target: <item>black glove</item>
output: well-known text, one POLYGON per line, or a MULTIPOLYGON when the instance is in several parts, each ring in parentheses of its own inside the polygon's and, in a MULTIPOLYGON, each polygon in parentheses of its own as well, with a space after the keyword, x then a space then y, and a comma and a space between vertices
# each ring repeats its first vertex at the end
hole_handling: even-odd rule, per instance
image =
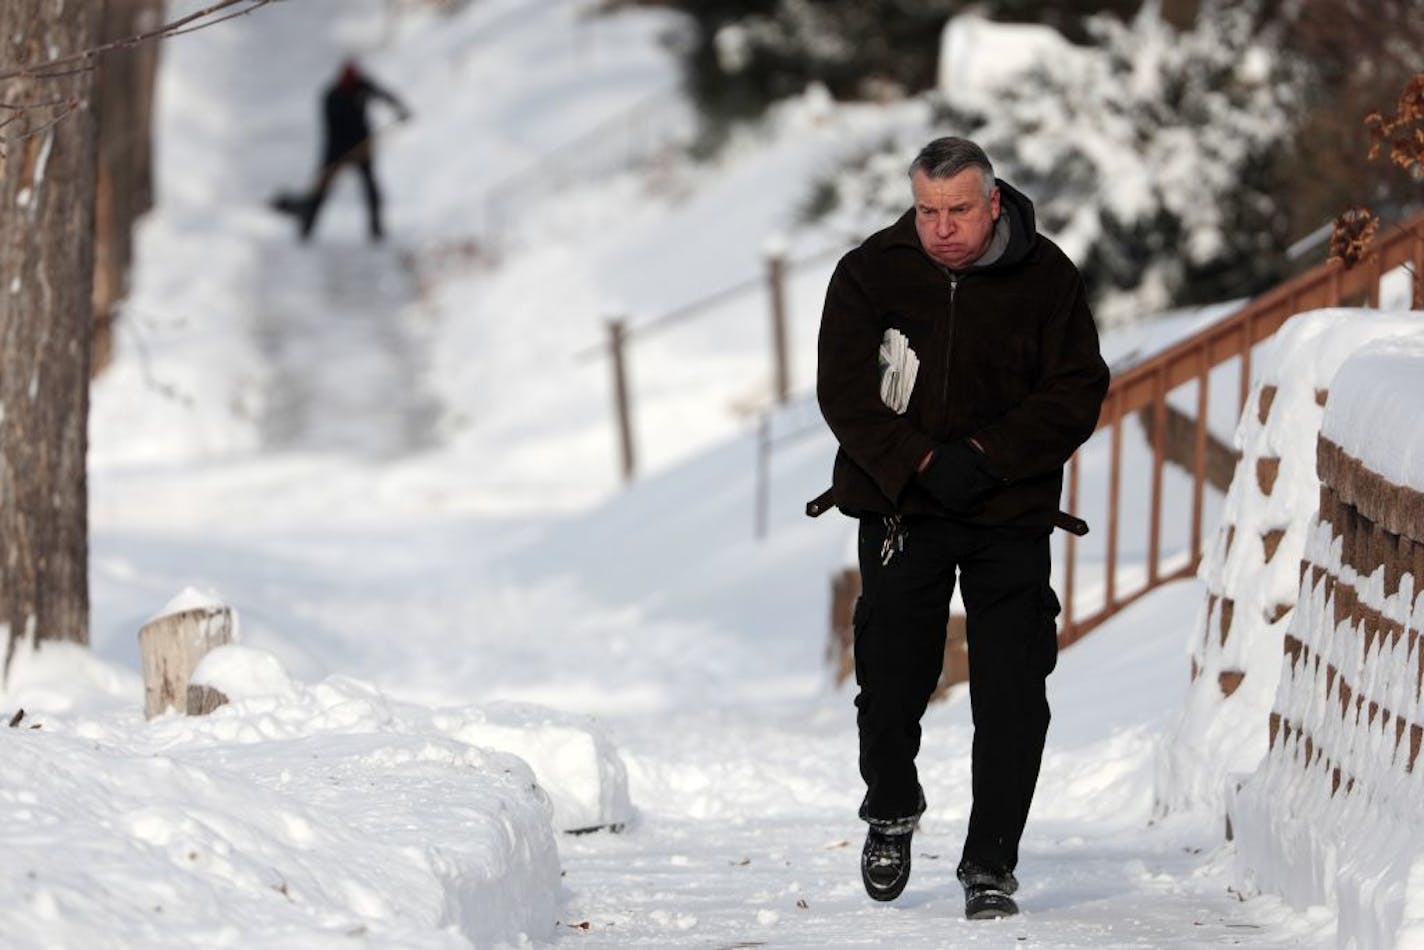
POLYGON ((991 469, 985 456, 971 445, 966 438, 955 442, 936 445, 931 463, 918 476, 923 487, 951 513, 963 515, 976 514, 1004 482, 991 469))

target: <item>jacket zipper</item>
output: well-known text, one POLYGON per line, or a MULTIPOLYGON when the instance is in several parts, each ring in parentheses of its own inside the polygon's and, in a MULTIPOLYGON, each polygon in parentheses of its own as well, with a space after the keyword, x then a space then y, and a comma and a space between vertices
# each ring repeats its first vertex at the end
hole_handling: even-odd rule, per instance
POLYGON ((958 276, 948 271, 950 290, 948 314, 945 336, 943 382, 941 404, 941 432, 948 419, 949 411, 950 362, 952 352, 953 333, 955 320, 955 301, 958 282, 958 276))

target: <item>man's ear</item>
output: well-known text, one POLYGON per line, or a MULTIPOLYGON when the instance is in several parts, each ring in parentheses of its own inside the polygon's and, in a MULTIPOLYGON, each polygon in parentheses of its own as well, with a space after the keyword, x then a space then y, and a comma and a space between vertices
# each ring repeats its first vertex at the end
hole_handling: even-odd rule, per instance
POLYGON ((993 189, 990 196, 991 212, 992 218, 997 221, 1000 215, 1000 210, 1001 206, 1000 199, 1000 188, 996 185, 993 189))

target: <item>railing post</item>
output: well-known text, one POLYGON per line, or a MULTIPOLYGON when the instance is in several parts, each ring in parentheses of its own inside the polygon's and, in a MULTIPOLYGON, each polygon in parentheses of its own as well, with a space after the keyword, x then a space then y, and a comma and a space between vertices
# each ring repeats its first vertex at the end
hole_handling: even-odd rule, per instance
POLYGON ((634 442, 631 421, 630 395, 627 380, 624 345, 627 338, 625 323, 622 319, 610 319, 608 323, 611 364, 612 368, 616 419, 619 431, 622 475, 625 482, 631 482, 635 473, 635 461, 634 442))
POLYGON ((1253 312, 1248 305, 1243 322, 1243 345, 1240 357, 1240 382, 1239 413, 1245 412, 1250 392, 1251 360, 1253 344, 1253 329, 1252 320, 1253 312))
POLYGON ((769 503, 771 443, 770 424, 770 412, 764 412, 760 417, 757 430, 757 464, 755 486, 755 512, 754 535, 759 542, 767 536, 769 503))
POLYGON ((1202 532, 1208 428, 1210 365, 1206 346, 1202 346, 1198 353, 1198 379, 1197 412, 1193 466, 1193 491, 1191 537, 1191 562, 1194 568, 1200 561, 1202 549, 1202 532))
POLYGON ((1122 425, 1121 398, 1119 394, 1112 401, 1112 421, 1109 477, 1108 519, 1104 610, 1108 615, 1116 609, 1116 576, 1121 486, 1122 425))
POLYGON ((785 260, 783 252, 778 250, 770 253, 767 260, 772 330, 774 382, 774 389, 777 403, 784 404, 788 401, 791 388, 789 362, 787 347, 787 321, 784 290, 785 260))
POLYGON ((1165 459, 1166 413, 1165 369, 1159 367, 1154 377, 1154 401, 1152 409, 1153 427, 1152 440, 1153 462, 1151 488, 1151 520, 1149 528, 1148 563, 1148 587, 1156 586, 1159 576, 1163 479, 1163 470, 1165 459))
POLYGON ((1415 228, 1413 242, 1412 265, 1413 270, 1412 279, 1412 309, 1424 309, 1424 233, 1420 233, 1419 228, 1415 228))

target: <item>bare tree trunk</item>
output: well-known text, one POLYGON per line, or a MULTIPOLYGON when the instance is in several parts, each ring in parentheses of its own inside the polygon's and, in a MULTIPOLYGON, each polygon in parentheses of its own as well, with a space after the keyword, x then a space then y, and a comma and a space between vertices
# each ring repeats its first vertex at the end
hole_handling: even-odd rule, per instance
MULTIPOLYGON (((0 257, 0 643, 4 644, 3 674, 20 643, 30 640, 61 639, 88 642, 86 448, 92 300, 96 123, 91 101, 95 89, 93 71, 69 71, 70 75, 0 80, 0 102, 9 106, 57 102, 61 105, 18 110, 0 108, 0 257)), ((5 0, 0 5, 0 66, 33 63, 88 48, 97 40, 102 4, 89 0, 5 0)))
MULTIPOLYGON (((112 352, 112 325, 115 306, 127 295, 129 270, 133 256, 132 237, 135 221, 152 206, 152 107, 160 44, 152 42, 103 54, 99 61, 97 104, 98 120, 98 177, 96 201, 96 260, 93 292, 95 325, 91 371, 95 376, 107 366, 112 352)), ((162 0, 107 0, 101 33, 101 42, 119 40, 149 31, 161 24, 162 0)))

